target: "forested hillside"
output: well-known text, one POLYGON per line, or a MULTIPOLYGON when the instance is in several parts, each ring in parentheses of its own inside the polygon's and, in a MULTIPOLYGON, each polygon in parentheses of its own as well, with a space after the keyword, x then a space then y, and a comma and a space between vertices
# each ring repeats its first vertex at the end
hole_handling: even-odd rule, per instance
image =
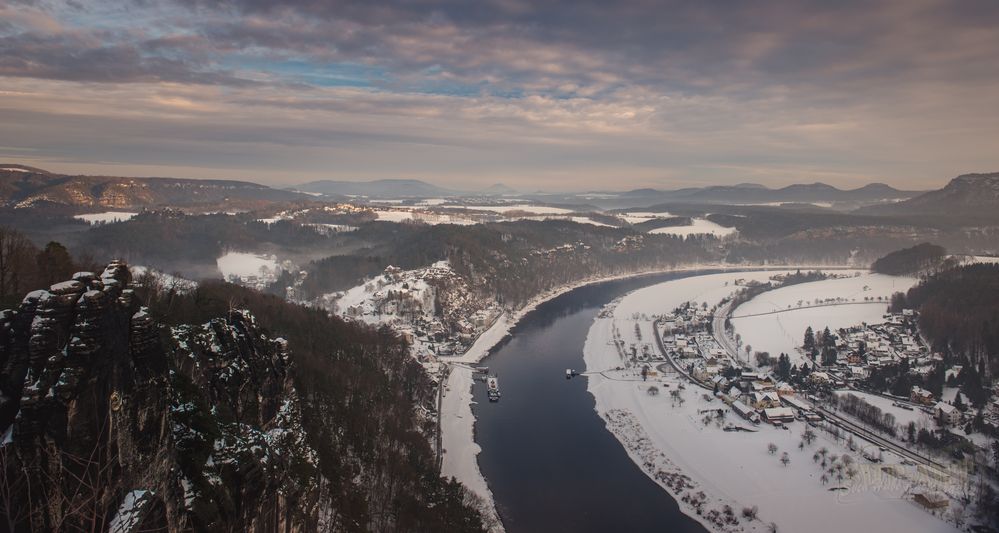
POLYGON ((30 294, 18 307, 0 314, 0 432, 5 433, 0 484, 0 512, 5 530, 98 531, 125 524, 124 530, 303 531, 479 531, 483 525, 462 485, 439 478, 424 427, 435 416, 431 383, 393 332, 343 322, 324 313, 222 282, 206 283, 187 293, 159 292, 151 278, 133 281, 125 264, 114 262, 100 275, 77 273, 73 279, 30 294))
POLYGON ((923 334, 931 340, 935 349, 966 357, 989 376, 995 376, 999 370, 999 264, 974 264, 945 270, 932 275, 908 291, 905 295, 899 294, 894 297, 892 305, 894 309, 909 308, 919 309, 920 314, 919 324, 923 334))
POLYGON ((353 237, 381 243, 360 253, 349 256, 332 256, 309 265, 303 287, 304 295, 309 298, 358 284, 361 277, 377 274, 390 265, 411 269, 445 259, 481 295, 515 307, 546 290, 596 275, 609 275, 670 267, 700 261, 720 261, 717 238, 709 237, 683 239, 675 236, 641 234, 629 229, 598 227, 565 221, 521 221, 516 222, 462 226, 447 225, 427 226, 373 223, 358 231, 353 237))
POLYGON ((942 265, 946 258, 946 250, 941 246, 926 243, 922 243, 915 246, 895 251, 880 258, 872 264, 871 269, 875 272, 890 275, 906 275, 922 273, 934 270, 942 265))

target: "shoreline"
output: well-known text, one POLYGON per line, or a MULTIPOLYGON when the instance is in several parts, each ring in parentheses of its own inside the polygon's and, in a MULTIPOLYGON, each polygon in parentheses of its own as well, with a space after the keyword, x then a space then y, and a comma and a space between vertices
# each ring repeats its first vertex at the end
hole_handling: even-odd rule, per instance
MULTIPOLYGON (((667 394, 652 395, 645 390, 654 384, 672 390, 686 381, 668 372, 644 383, 635 368, 605 370, 624 366, 619 353, 608 345, 615 339, 614 321, 630 324, 625 317, 635 313, 652 314, 653 307, 674 305, 671 299, 690 301, 692 295, 709 304, 729 288, 712 288, 707 281, 687 287, 670 286, 669 297, 654 293, 640 294, 652 287, 638 288, 608 304, 590 327, 583 350, 588 376, 587 389, 595 401, 594 410, 635 464, 678 503, 681 511, 713 532, 766 531, 771 521, 791 530, 837 531, 885 521, 933 532, 954 531, 949 523, 934 518, 905 499, 898 481, 884 475, 879 465, 856 464, 861 474, 857 479, 840 481, 847 486, 841 496, 833 496, 815 481, 820 474, 810 457, 821 446, 846 455, 854 453, 819 430, 816 443, 803 450, 798 449, 797 431, 778 431, 766 425, 757 426, 752 433, 722 431, 722 423, 747 426, 741 419, 728 417, 717 423, 705 421, 703 413, 723 406, 695 387, 683 393, 686 401, 672 406, 667 394), (769 440, 791 455, 791 467, 783 467, 764 449, 769 440), (738 524, 718 520, 718 510, 734 509, 738 524), (759 515, 753 520, 738 515, 740 509, 758 506, 759 515), (793 509, 785 504, 795 500, 793 509)), ((621 326, 621 333, 627 337, 630 327, 621 326)))
MULTIPOLYGON (((472 389, 474 379, 471 370, 452 364, 447 380, 439 385, 445 387, 440 409, 442 450, 441 475, 455 478, 482 499, 495 525, 491 530, 498 532, 504 531, 502 519, 497 510, 494 497, 478 465, 477 457, 481 448, 475 440, 472 389)), ((492 352, 493 348, 502 342, 525 316, 544 303, 576 289, 595 284, 625 279, 678 272, 688 272, 702 270, 718 270, 724 272, 799 269, 859 269, 849 265, 739 265, 707 263, 587 278, 537 295, 525 305, 513 312, 505 312, 486 330, 481 334, 467 351, 459 356, 441 358, 441 364, 459 363, 466 364, 478 363, 492 352)), ((671 493, 681 506, 681 500, 671 493)))

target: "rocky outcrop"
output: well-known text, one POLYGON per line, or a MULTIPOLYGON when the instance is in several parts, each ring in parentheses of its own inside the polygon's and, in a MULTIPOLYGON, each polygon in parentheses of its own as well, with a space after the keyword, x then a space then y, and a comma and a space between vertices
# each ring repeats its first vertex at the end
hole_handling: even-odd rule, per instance
POLYGON ((317 456, 306 441, 297 393, 289 376, 290 362, 284 340, 268 338, 247 311, 235 310, 201 325, 160 326, 130 287, 130 274, 126 264, 114 261, 99 275, 80 271, 71 280, 28 294, 17 309, 0 312, 0 463, 0 530, 112 530, 116 531, 169 530, 297 531, 314 529, 329 503, 321 501, 325 483, 317 471, 317 456))

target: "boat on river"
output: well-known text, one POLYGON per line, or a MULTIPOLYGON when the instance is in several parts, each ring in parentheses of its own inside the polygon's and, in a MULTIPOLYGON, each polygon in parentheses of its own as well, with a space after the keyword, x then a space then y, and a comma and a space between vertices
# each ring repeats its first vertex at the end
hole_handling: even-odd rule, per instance
POLYGON ((498 378, 494 376, 490 376, 486 379, 487 389, 487 394, 490 402, 497 402, 501 395, 498 384, 498 378))

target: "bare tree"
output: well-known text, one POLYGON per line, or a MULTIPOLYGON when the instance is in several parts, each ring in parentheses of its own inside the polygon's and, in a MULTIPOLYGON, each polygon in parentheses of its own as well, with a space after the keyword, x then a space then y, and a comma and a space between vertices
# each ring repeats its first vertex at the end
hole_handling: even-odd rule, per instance
POLYGON ((26 279, 33 270, 36 250, 29 240, 22 233, 7 227, 0 226, 0 301, 6 302, 12 298, 19 297, 24 288, 30 280, 26 279))

